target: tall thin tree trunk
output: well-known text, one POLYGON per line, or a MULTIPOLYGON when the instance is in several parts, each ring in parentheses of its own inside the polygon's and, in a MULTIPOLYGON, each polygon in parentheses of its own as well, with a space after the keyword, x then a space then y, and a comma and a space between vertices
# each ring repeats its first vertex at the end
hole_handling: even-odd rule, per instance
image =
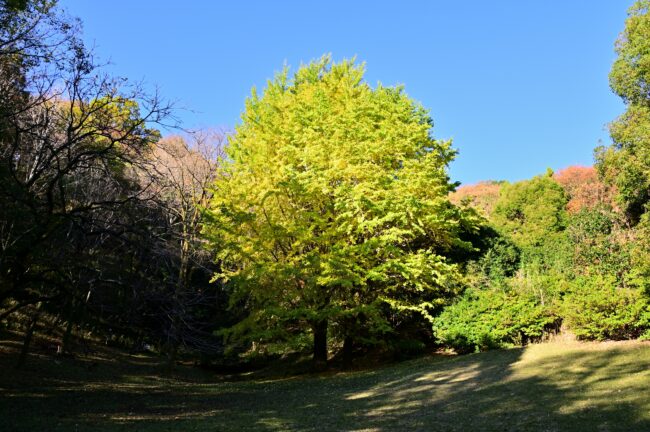
POLYGON ((71 353, 71 340, 72 332, 74 324, 76 310, 75 309, 74 299, 71 299, 68 312, 67 321, 65 332, 63 336, 61 346, 62 344, 61 351, 63 353, 71 353))
POLYGON ((349 335, 345 337, 343 347, 343 369, 350 369, 352 365, 353 351, 353 338, 349 335))
POLYGON ((325 370, 327 367, 327 336, 328 324, 327 319, 312 323, 312 328, 314 335, 314 342, 313 357, 314 369, 317 371, 325 370))
POLYGON ((61 349, 62 353, 71 353, 72 351, 71 343, 72 331, 74 324, 72 316, 69 316, 67 322, 65 332, 62 339, 62 345, 61 349))
MULTIPOLYGON (((167 348, 165 369, 167 373, 171 373, 175 369, 178 350, 181 343, 181 315, 185 314, 183 296, 187 293, 189 286, 191 266, 190 259, 190 240, 184 223, 181 236, 180 259, 180 264, 178 272, 178 278, 173 297, 174 306, 173 304, 174 311, 172 314, 170 334, 167 348)), ((183 215, 182 219, 185 222, 187 216, 183 215)))
POLYGON ((25 364, 34 332, 36 328, 41 312, 41 307, 42 303, 39 302, 36 307, 36 309, 32 317, 24 337, 23 344, 18 360, 16 364, 16 369, 21 369, 25 364))
POLYGON ((175 369, 178 350, 178 345, 177 338, 175 332, 174 332, 169 341, 166 348, 166 354, 165 369, 164 367, 166 373, 172 373, 175 369))

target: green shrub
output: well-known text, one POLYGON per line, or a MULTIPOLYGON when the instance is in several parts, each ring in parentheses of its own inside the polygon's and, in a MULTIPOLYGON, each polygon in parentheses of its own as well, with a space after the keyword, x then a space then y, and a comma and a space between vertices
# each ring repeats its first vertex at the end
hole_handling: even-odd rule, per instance
POLYGON ((478 262, 481 272, 485 274, 490 280, 499 281, 509 277, 513 276, 519 267, 520 257, 520 252, 516 245, 504 237, 497 237, 492 240, 489 248, 478 262))
POLYGON ((479 290, 470 289, 457 302, 445 309, 435 322, 434 327, 435 334, 441 343, 454 349, 460 353, 465 353, 525 344, 529 341, 540 339, 544 334, 557 326, 559 319, 549 307, 542 305, 538 298, 529 293, 511 289, 506 290, 494 289, 479 290))
POLYGON ((565 296, 562 309, 566 324, 576 335, 579 339, 588 340, 597 340, 612 339, 617 340, 638 338, 650 330, 650 304, 642 289, 635 287, 618 287, 614 276, 591 276, 577 279, 572 285, 570 292, 565 296))
POLYGON ((610 209, 601 207, 590 209, 584 209, 573 215, 567 230, 573 249, 573 261, 575 273, 583 276, 596 274, 605 275, 616 275, 620 283, 625 274, 631 270, 631 252, 634 248, 633 232, 625 227, 625 221, 618 215, 610 209))
POLYGON ((534 248, 547 241, 549 237, 564 231, 568 220, 566 210, 567 196, 564 190, 552 177, 552 170, 545 175, 537 176, 531 179, 511 184, 502 185, 499 198, 495 205, 491 221, 500 232, 513 240, 522 250, 534 248))

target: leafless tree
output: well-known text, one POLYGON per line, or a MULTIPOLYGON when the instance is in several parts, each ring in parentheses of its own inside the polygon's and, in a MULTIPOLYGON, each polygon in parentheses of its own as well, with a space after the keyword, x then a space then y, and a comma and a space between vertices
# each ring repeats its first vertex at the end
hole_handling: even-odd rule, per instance
POLYGON ((201 324, 197 322, 191 312, 192 308, 206 301, 206 293, 201 289, 197 289, 191 285, 193 277, 198 270, 204 272, 204 279, 210 277, 211 257, 203 247, 200 235, 202 220, 202 209, 206 207, 211 194, 211 186, 214 182, 218 164, 226 142, 226 134, 222 131, 209 130, 197 132, 185 137, 179 136, 168 137, 158 142, 151 156, 155 181, 149 190, 163 208, 172 234, 163 245, 163 250, 159 253, 173 255, 177 264, 174 288, 167 303, 167 311, 163 316, 169 317, 166 332, 166 349, 169 368, 173 367, 179 345, 204 349, 206 339, 202 337, 201 324))
POLYGON ((78 304, 88 301, 95 287, 104 283, 105 256, 100 256, 107 248, 123 246, 130 232, 144 229, 149 213, 152 184, 142 184, 138 173, 149 168, 159 133, 153 126, 165 124, 171 117, 171 106, 161 100, 157 93, 151 94, 125 80, 108 76, 79 39, 79 22, 67 17, 45 0, 33 0, 18 8, 9 7, 5 1, 0 10, 0 165, 0 306, 13 302, 5 313, 12 313, 26 305, 47 302, 67 304, 70 311, 79 310, 78 304))

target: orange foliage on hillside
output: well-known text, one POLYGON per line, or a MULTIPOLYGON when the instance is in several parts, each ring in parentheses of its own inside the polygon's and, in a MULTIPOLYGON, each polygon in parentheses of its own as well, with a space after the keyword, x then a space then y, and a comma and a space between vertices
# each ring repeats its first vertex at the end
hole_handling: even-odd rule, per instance
MULTIPOLYGON (((558 171, 552 176, 565 190, 569 198, 566 209, 571 213, 575 213, 585 208, 589 209, 601 205, 610 206, 616 210, 614 190, 603 183, 598 177, 596 169, 592 166, 579 166, 575 165, 558 171)), ((500 194, 502 183, 494 181, 483 181, 475 184, 461 186, 454 192, 450 194, 450 201, 457 205, 465 203, 474 208, 487 217, 491 215, 500 194)))
POLYGON ((462 203, 466 203, 480 212, 486 217, 490 216, 499 197, 501 187, 500 183, 493 181, 483 181, 476 184, 470 185, 463 185, 450 195, 451 202, 458 205, 462 203))
POLYGON ((577 212, 585 208, 593 208, 599 205, 607 205, 615 207, 613 191, 601 182, 594 167, 578 166, 570 166, 555 173, 553 177, 565 190, 569 196, 569 201, 567 205, 567 210, 572 213, 577 212))

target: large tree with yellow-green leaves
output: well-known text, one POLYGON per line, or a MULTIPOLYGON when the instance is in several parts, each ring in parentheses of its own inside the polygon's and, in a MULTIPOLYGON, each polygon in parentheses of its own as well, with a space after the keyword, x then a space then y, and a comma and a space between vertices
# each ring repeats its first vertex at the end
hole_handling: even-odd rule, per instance
POLYGON ((250 314, 232 329, 231 335, 256 340, 288 340, 313 333, 314 359, 318 365, 327 361, 328 328, 336 327, 337 334, 347 342, 363 329, 375 334, 391 330, 387 315, 419 313, 427 319, 461 288, 461 268, 446 257, 472 247, 460 237, 473 230, 476 222, 474 214, 466 214, 447 200, 452 187, 446 169, 456 154, 449 141, 439 141, 431 137, 432 122, 426 110, 407 96, 401 88, 372 87, 363 81, 364 67, 349 61, 334 63, 327 56, 301 68, 291 77, 286 69, 269 82, 261 95, 254 91, 246 103, 242 121, 231 138, 209 209, 205 232, 223 268, 216 278, 229 282, 234 290, 232 302, 245 305, 250 314))

